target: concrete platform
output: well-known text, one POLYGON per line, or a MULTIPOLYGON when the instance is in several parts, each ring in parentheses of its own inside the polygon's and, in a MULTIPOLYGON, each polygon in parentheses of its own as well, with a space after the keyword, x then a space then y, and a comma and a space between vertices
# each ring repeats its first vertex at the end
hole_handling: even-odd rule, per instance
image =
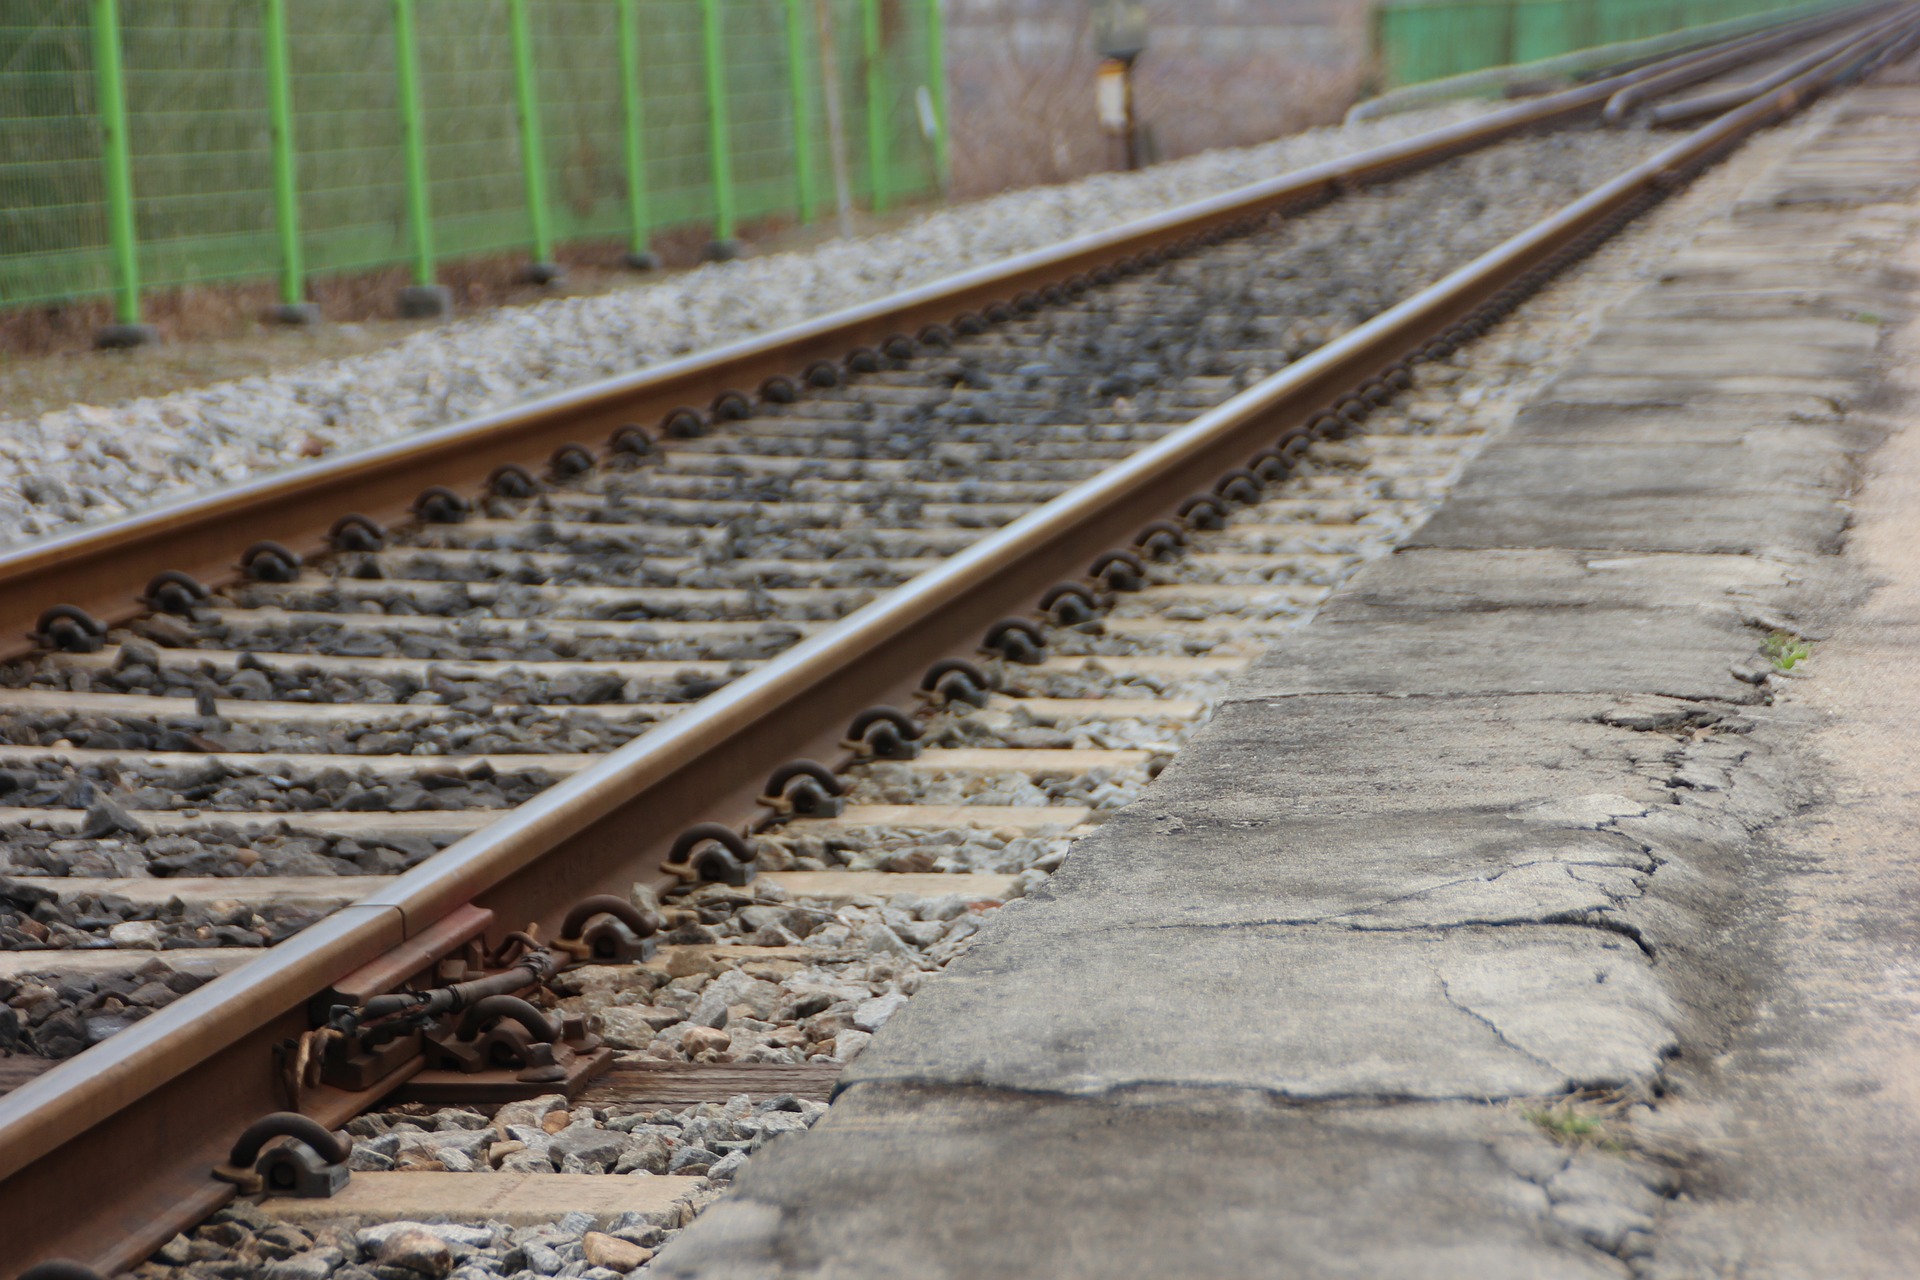
MULTIPOLYGON (((1792 956, 1819 932, 1780 914, 1789 901, 1845 938, 1858 930, 1774 836, 1818 809, 1826 776, 1798 690, 1819 682, 1777 672, 1760 647, 1775 628, 1818 639, 1853 615, 1870 585, 1846 539, 1861 456, 1887 435, 1886 337, 1915 306, 1899 249, 1920 231, 1920 90, 1866 89, 1604 324, 1575 364, 1470 465, 1455 494, 1407 548, 1372 565, 1255 665, 1152 789, 1085 838, 1045 888, 991 916, 976 945, 897 1014, 849 1069, 825 1121, 756 1155, 736 1187, 652 1264, 659 1276, 1587 1278, 1920 1274, 1914 1220, 1879 1188, 1920 1189, 1920 1029, 1879 1051, 1871 1071, 1837 1073, 1805 1045, 1772 1039, 1781 1007, 1843 998, 1792 956), (1821 1100, 1847 1080, 1879 1092, 1903 1122, 1875 1135, 1868 1105, 1847 1108, 1845 1141, 1820 1144, 1821 1100), (1792 1213, 1842 1211, 1850 1232, 1797 1232, 1792 1213), (1900 129, 1857 127, 1876 102, 1904 120, 1900 129)), ((1884 889, 1872 897, 1885 991, 1860 1009, 1920 1024, 1920 932, 1884 889)), ((1900 767, 1881 754, 1919 816, 1911 752, 1900 767)), ((1841 957, 1867 975, 1872 951, 1857 944, 1841 957)))

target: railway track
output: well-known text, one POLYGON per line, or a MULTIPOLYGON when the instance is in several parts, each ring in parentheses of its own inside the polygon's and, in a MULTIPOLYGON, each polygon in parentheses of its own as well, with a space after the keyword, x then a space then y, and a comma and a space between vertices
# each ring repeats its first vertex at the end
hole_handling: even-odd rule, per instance
MULTIPOLYGON (((57 1254, 128 1266, 236 1192, 207 1174, 250 1119, 292 1107, 336 1128, 403 1083, 425 1099, 485 1102, 552 1088, 574 1096, 605 1057, 584 1023, 709 1087, 824 1079, 964 936, 973 909, 1017 895, 1056 865, 1073 833, 1136 794, 1258 644, 1412 524, 1472 441, 1448 436, 1436 409, 1384 407, 1558 269, 1743 136, 1913 39, 1904 9, 1797 28, 1831 54, 1676 144, 1629 134, 1532 132, 1586 119, 1628 84, 1605 82, 856 313, 512 415, 65 540, 0 560, 0 598, 11 617, 42 608, 64 561, 67 608, 35 615, 41 647, 0 676, 1 757, 15 861, 6 979, 41 1015, 24 1034, 42 1052, 91 1049, 0 1099, 8 1267, 57 1254), (1519 153, 1535 184, 1488 209, 1446 209, 1447 177, 1519 153), (485 999, 493 1022, 423 1017, 409 996, 477 975, 436 1016, 485 999), (1412 250, 1391 241, 1409 206, 1436 217, 1412 250), (1372 459, 1330 443, 1368 422, 1372 459), (781 985, 844 950, 829 981, 781 985), (464 1082, 449 1068, 464 1052, 496 1067, 464 1082), (1393 264, 1352 287, 1353 270, 1397 248, 1393 264), (614 961, 552 976, 553 956, 614 961), (99 1207, 55 1219, 83 1184, 99 1207), (589 425, 612 429, 605 449, 575 444, 589 425), (243 575, 212 570, 242 546, 243 575)), ((1632 74, 1677 89, 1729 66, 1718 54, 1632 74)), ((662 1102, 657 1072, 622 1100, 662 1102)), ((399 1122, 375 1117, 360 1135, 382 1142, 399 1122)), ((648 1171, 692 1177, 698 1160, 648 1171)))

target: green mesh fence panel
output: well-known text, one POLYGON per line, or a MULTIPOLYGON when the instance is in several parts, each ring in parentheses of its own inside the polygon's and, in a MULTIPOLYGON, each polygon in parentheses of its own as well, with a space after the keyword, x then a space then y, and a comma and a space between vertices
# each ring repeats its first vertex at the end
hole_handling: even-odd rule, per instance
POLYGON ((506 0, 417 0, 416 37, 420 54, 420 87, 430 180, 430 203, 439 253, 449 257, 528 246, 531 239, 516 118, 512 49, 506 0))
POLYGON ((0 305, 47 303, 106 292, 111 287, 98 125, 94 115, 93 66, 86 0, 15 0, 0 10, 0 305))
POLYGON ((890 158, 891 179, 897 195, 929 190, 937 184, 933 139, 923 126, 922 107, 931 113, 933 90, 927 74, 928 10, 923 0, 881 0, 881 10, 888 116, 895 123, 890 158))
POLYGON ((619 23, 616 7, 601 0, 548 0, 534 9, 534 35, 552 216, 559 240, 622 239, 630 227, 624 159, 623 101, 618 53, 619 23))
POLYGON ((303 242, 309 270, 322 274, 368 269, 403 261, 409 250, 390 0, 294 0, 286 6, 303 242))
POLYGON ((228 0, 142 0, 122 6, 122 39, 136 225, 142 278, 157 282, 188 284, 271 271, 275 259, 265 80, 258 7, 237 8, 228 0))
POLYGON ((1377 9, 1374 33, 1388 85, 1410 84, 1492 67, 1533 61, 1596 46, 1661 35, 1691 27, 1803 6, 1804 0, 1404 0, 1377 9))
POLYGON ((721 0, 722 30, 729 57, 727 87, 730 152, 740 214, 750 219, 792 209, 797 196, 793 162, 793 128, 784 7, 780 0, 721 0))
MULTIPOLYGON (((263 0, 120 0, 119 15, 138 264, 144 289, 273 276, 279 271, 263 0)), ((645 189, 652 228, 710 227, 716 210, 700 0, 527 0, 549 214, 558 241, 624 240, 631 234, 618 5, 636 5, 645 189)), ((113 282, 89 0, 8 0, 0 9, 0 306, 46 304, 110 293, 113 282)), ((310 276, 407 263, 411 253, 391 0, 287 0, 285 7, 301 246, 310 276)), ((431 215, 438 257, 529 252, 533 238, 516 103, 509 0, 416 0, 414 22, 431 215)), ((789 216, 800 206, 796 143, 805 129, 820 212, 832 209, 832 171, 816 0, 797 0, 803 101, 796 120, 790 0, 717 0, 723 87, 736 209, 743 219, 789 216)), ((934 191, 937 177, 917 98, 929 79, 929 0, 881 0, 884 127, 893 200, 934 191)), ((827 0, 855 198, 872 195, 862 0, 827 0)))
POLYGON ((641 69, 645 111, 650 204, 657 225, 668 226, 708 222, 714 211, 709 155, 707 103, 704 87, 701 16, 697 0, 645 0, 640 25, 641 69))

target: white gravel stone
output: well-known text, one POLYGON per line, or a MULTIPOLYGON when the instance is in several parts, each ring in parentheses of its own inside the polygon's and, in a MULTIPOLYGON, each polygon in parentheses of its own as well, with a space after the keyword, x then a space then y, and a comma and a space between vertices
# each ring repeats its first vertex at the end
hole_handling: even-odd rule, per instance
POLYGON ((160 945, 163 932, 160 925, 153 921, 128 921, 113 926, 108 932, 108 938, 115 947, 129 949, 157 949, 160 945))
POLYGON ((333 455, 459 421, 814 317, 1200 198, 1470 117, 1487 108, 1477 104, 1451 104, 1378 121, 1317 129, 1260 146, 1214 151, 1131 174, 1105 174, 1064 185, 1023 190, 929 214, 898 230, 799 251, 706 266, 648 287, 493 311, 423 331, 380 351, 107 407, 78 404, 29 419, 0 420, 0 545, 14 545, 297 465, 315 441, 333 455))

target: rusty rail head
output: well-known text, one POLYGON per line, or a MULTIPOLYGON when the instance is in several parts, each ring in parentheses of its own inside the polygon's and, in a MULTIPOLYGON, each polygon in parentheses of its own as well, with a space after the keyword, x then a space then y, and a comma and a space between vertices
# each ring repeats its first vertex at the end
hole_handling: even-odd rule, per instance
MULTIPOLYGON (((621 891, 660 864, 667 836, 698 820, 749 814, 768 771, 789 759, 828 755, 851 713, 887 697, 906 698, 930 662, 962 648, 991 621, 1030 607, 1049 585, 1079 576, 1098 552, 1124 544, 1143 519, 1164 512, 1484 303, 1576 242, 1858 66, 1853 56, 1830 62, 1665 149, 1547 219, 1135 455, 767 663, 363 900, 0 1099, 0 1275, 47 1256, 81 1257, 108 1271, 130 1265, 229 1192, 207 1175, 240 1128, 282 1105, 273 1064, 275 1045, 305 1028, 304 1001, 469 902, 494 909, 505 928, 534 917, 552 921, 588 892, 621 891)), ((1216 226, 1339 180, 1343 166, 1330 164, 1216 200, 902 296, 919 315, 1006 290, 1009 279, 1036 279, 1216 226)), ((1344 167, 1375 172, 1426 154, 1597 105, 1619 85, 1600 81, 1547 108, 1516 109, 1364 156, 1344 167)), ((441 458, 451 449, 540 437, 537 406, 334 463, 331 483, 370 475, 380 457, 441 458)), ((725 352, 543 402, 571 439, 583 417, 630 401, 644 384, 713 381, 728 368, 725 352)), ((897 326, 902 312, 876 304, 727 350, 740 365, 897 326)), ((211 529, 290 485, 284 480, 243 487, 208 503, 174 508, 174 519, 211 529)), ((334 1125, 374 1095, 304 1098, 308 1112, 334 1125)), ((150 517, 113 527, 117 546, 156 524, 150 517)))

